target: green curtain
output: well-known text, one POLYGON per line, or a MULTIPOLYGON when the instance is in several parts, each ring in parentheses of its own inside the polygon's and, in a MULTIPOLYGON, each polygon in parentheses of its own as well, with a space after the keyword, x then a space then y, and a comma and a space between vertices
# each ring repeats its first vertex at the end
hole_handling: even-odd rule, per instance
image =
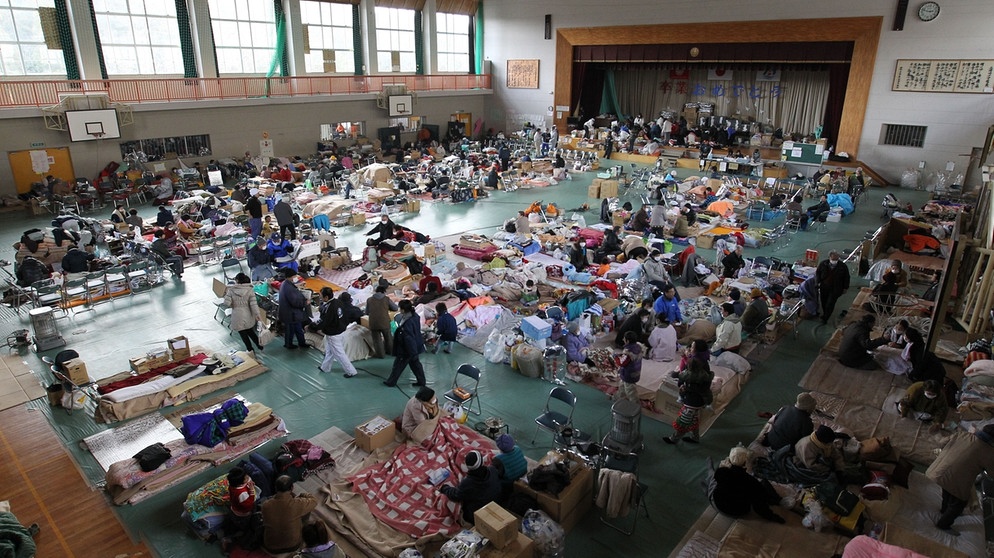
POLYGON ((358 4, 352 4, 353 16, 353 37, 354 57, 355 75, 363 75, 363 45, 361 31, 361 23, 360 8, 358 4))
POLYGON ((78 80, 82 78, 80 72, 72 35, 71 24, 66 4, 66 0, 57 0, 55 3, 56 21, 66 69, 67 79, 72 80, 78 80))
POLYGON ((620 120, 622 116, 617 97, 614 70, 606 69, 604 75, 604 83, 601 104, 599 111, 600 114, 616 114, 620 120))
POLYGON ((423 19, 423 15, 421 10, 416 10, 414 16, 414 25, 415 61, 416 65, 415 72, 418 75, 424 75, 424 42, 423 19))
POLYGON ((189 78, 195 78, 199 77, 197 67, 190 22, 189 14, 185 0, 175 0, 180 43, 184 67, 184 77, 189 78))
POLYGON ((474 42, 474 73, 479 74, 483 74, 483 47, 484 29, 483 0, 479 0, 477 12, 474 18, 475 29, 474 42))
MULTIPOLYGON (((283 8, 282 0, 273 0, 276 29, 276 43, 273 56, 270 67, 265 77, 270 78, 276 73, 278 67, 280 70, 280 76, 284 77, 289 76, 289 60, 286 45, 286 17, 283 8)), ((268 92, 268 83, 267 85, 267 94, 268 92)))
POLYGON ((99 32, 92 0, 88 0, 89 9, 93 31, 100 71, 102 79, 108 79, 108 77, 99 32))

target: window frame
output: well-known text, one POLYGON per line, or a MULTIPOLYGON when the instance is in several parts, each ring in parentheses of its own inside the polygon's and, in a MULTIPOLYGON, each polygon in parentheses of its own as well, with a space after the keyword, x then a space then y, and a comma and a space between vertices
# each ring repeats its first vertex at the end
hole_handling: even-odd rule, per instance
POLYGON ((93 7, 94 20, 100 40, 99 47, 104 55, 104 62, 108 78, 154 77, 159 78, 184 76, 185 71, 179 27, 180 25, 175 3, 167 0, 161 3, 166 7, 167 15, 149 14, 145 0, 140 0, 143 13, 132 13, 132 4, 135 0, 127 1, 127 12, 98 11, 100 5, 106 3, 100 0, 94 0, 93 7), (118 49, 130 49, 134 56, 137 73, 126 73, 112 70, 112 64, 121 58, 118 54, 118 49), (164 26, 172 31, 175 44, 153 42, 151 36, 160 37, 160 33, 153 33, 149 23, 151 19, 173 24, 164 26), (114 42, 114 38, 122 36, 114 32, 110 18, 128 18, 131 43, 114 42), (175 71, 161 72, 155 71, 156 61, 161 59, 161 53, 167 49, 174 52, 176 66, 175 71), (143 35, 150 38, 147 44, 138 43, 135 25, 139 20, 144 24, 143 35), (153 66, 153 73, 147 73, 141 66, 149 61, 153 66), (143 62, 140 49, 147 49, 148 59, 143 62), (106 27, 101 27, 101 20, 106 21, 106 27))
MULTIPOLYGON (((416 73, 418 68, 417 51, 417 19, 415 15, 418 10, 377 6, 374 9, 374 20, 371 28, 374 35, 376 48, 371 57, 370 64, 375 69, 373 73, 383 75, 412 75, 416 73), (384 70, 380 70, 380 53, 399 52, 399 58, 408 53, 412 59, 410 69, 403 69, 403 63, 399 61, 398 70, 384 70), (388 33, 410 33, 410 50, 396 50, 384 47, 381 40, 381 32, 388 33), (411 22, 411 28, 409 29, 399 27, 400 14, 410 12, 411 22), (397 16, 397 25, 393 25, 393 16, 397 16), (386 26, 380 23, 386 21, 386 26), (385 15, 389 17, 381 17, 385 15)), ((403 38, 398 34, 398 43, 403 42, 403 38)))
POLYGON ((442 74, 466 74, 471 72, 473 65, 471 58, 472 47, 471 43, 472 39, 471 27, 473 23, 472 16, 462 14, 437 12, 435 23, 435 40, 434 44, 435 56, 435 72, 442 74), (442 50, 442 35, 453 37, 466 37, 466 47, 465 52, 457 52, 453 50, 442 50), (467 69, 441 69, 443 56, 453 58, 463 55, 467 69), (465 32, 454 32, 447 21, 443 32, 442 19, 451 17, 466 18, 465 32))
POLYGON ((255 2, 260 2, 256 6, 264 4, 268 7, 268 21, 251 19, 253 10, 249 9, 249 19, 237 19, 241 14, 235 14, 231 17, 217 17, 212 6, 227 0, 207 0, 210 26, 217 74, 220 77, 254 77, 265 76, 276 48, 276 13, 272 2, 266 2, 262 0, 251 0, 247 1, 229 0, 236 8, 240 5, 247 8, 255 2), (271 34, 267 45, 265 49, 253 46, 245 47, 240 40, 241 33, 259 29, 264 24, 271 34), (214 26, 216 21, 233 25, 239 34, 238 47, 219 44, 218 38, 223 28, 214 26), (256 72, 254 65, 252 71, 245 71, 244 62, 244 52, 248 51, 253 53, 265 50, 267 56, 266 68, 256 72), (228 52, 232 51, 240 53, 241 63, 241 71, 235 72, 222 70, 222 51, 228 52))
POLYGON ((348 4, 329 2, 323 2, 319 0, 299 0, 299 8, 301 32, 304 36, 302 45, 303 67, 299 75, 355 75, 356 71, 355 64, 355 41, 357 30, 353 21, 352 4, 348 4), (311 27, 316 27, 323 30, 330 27, 334 43, 334 30, 339 29, 348 29, 347 49, 339 48, 335 44, 331 49, 325 48, 319 49, 323 52, 330 50, 336 53, 336 66, 334 72, 316 71, 309 71, 307 55, 311 53, 312 48, 309 44, 311 27), (319 9, 326 7, 330 10, 329 16, 331 24, 324 23, 323 14, 321 23, 309 23, 304 14, 304 3, 312 4, 319 9), (337 52, 345 52, 353 68, 346 70, 339 70, 337 62, 337 52), (348 25, 335 24, 334 11, 337 6, 349 11, 345 15, 348 25))
MULTIPOLYGON (((54 77, 66 78, 69 70, 66 66, 64 49, 53 50, 48 48, 44 35, 44 26, 41 22, 40 9, 45 8, 55 10, 55 2, 51 0, 35 0, 35 7, 11 6, 8 1, 6 6, 0 6, 0 10, 10 15, 10 29, 14 37, 14 41, 0 40, 0 47, 10 46, 12 50, 16 51, 21 71, 17 73, 8 73, 2 57, 0 57, 0 79, 8 80, 12 79, 39 80, 50 79, 54 77), (58 71, 54 73, 27 73, 23 46, 40 47, 49 53, 49 58, 47 62, 48 70, 52 70, 54 56, 58 71), (38 14, 38 28, 42 35, 39 42, 22 40, 18 31, 16 14, 32 12, 38 14)), ((1 52, 8 48, 0 48, 1 52)))

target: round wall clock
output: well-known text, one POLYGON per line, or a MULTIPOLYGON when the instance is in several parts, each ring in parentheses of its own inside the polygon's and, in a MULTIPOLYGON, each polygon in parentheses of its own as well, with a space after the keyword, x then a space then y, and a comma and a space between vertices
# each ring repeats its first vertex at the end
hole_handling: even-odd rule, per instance
POLYGON ((918 12, 918 17, 925 22, 931 21, 937 18, 940 11, 940 7, 938 3, 933 1, 928 1, 920 5, 918 12))

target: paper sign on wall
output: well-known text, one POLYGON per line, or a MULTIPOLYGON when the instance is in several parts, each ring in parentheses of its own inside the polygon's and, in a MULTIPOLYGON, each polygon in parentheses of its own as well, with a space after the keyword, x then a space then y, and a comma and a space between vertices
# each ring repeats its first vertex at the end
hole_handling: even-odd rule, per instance
POLYGON ((264 139, 260 141, 260 155, 263 157, 274 157, 274 148, 272 140, 264 139))
POLYGON ((816 155, 820 155, 824 153, 825 148, 823 145, 817 144, 814 152, 816 155))
POLYGON ((43 150, 31 150, 29 153, 33 172, 39 174, 43 174, 48 172, 51 166, 51 163, 47 151, 43 150))

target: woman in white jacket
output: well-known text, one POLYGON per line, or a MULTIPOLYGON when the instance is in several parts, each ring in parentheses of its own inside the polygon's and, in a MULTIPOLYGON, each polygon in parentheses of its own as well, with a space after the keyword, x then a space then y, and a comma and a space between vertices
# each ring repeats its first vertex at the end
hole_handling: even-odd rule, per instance
POLYGON ((656 321, 656 325, 650 334, 648 340, 651 349, 650 356, 651 360, 668 362, 675 359, 677 352, 677 334, 675 329, 666 319, 666 315, 660 315, 656 321))
POLYGON ((261 314, 257 302, 255 293, 249 277, 243 273, 238 273, 235 278, 235 284, 227 287, 225 291, 224 302, 231 310, 230 328, 238 333, 246 347, 246 351, 250 352, 254 357, 253 343, 261 352, 263 349, 255 329, 257 322, 261 322, 261 314))
POLYGON ((741 336, 742 328, 739 317, 734 312, 734 308, 732 304, 726 302, 721 305, 721 311, 723 318, 722 322, 717 326, 716 333, 717 338, 711 349, 711 354, 716 357, 725 351, 737 352, 741 343, 741 336))

